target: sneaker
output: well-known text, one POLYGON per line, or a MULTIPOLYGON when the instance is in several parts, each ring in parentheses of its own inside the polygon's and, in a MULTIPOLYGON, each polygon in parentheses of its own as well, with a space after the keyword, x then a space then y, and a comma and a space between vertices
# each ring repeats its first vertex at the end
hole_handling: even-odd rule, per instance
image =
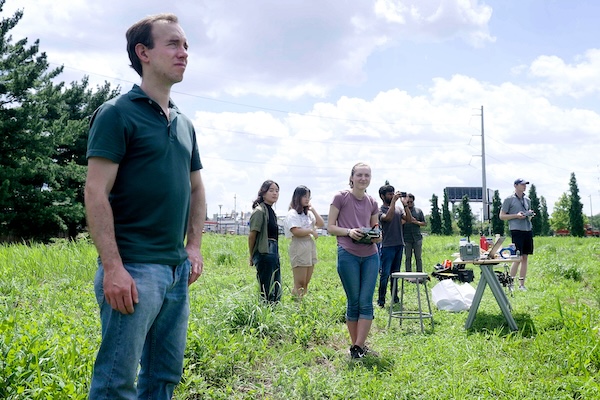
POLYGON ((352 359, 359 359, 364 357, 365 353, 363 349, 356 345, 354 345, 350 347, 350 355, 352 359))
POLYGON ((520 291, 527 291, 526 287, 524 285, 520 285, 519 288, 520 291))

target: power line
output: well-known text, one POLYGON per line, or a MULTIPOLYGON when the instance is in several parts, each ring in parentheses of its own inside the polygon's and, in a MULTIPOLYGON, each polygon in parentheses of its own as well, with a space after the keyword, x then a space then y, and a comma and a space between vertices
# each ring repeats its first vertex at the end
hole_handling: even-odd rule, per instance
MULTIPOLYGON (((499 141, 488 135, 487 138, 492 140, 502 146, 511 147, 511 153, 515 153, 523 157, 543 165, 557 169, 567 172, 573 172, 573 169, 564 168, 559 165, 555 164, 549 164, 539 160, 517 150, 515 145, 509 144, 499 141)), ((576 171, 579 173, 584 173, 586 174, 590 173, 594 173, 591 171, 576 171)), ((506 164, 504 161, 502 164, 506 164)))
MULTIPOLYGON (((278 162, 277 163, 266 161, 252 161, 248 160, 234 159, 219 157, 203 156, 202 159, 207 159, 239 163, 265 165, 272 165, 280 167, 300 168, 304 169, 309 168, 315 169, 315 165, 299 164, 285 164, 278 162)), ((423 170, 457 168, 469 167, 469 164, 459 164, 457 165, 446 165, 427 167, 420 167, 416 165, 411 166, 411 170, 423 170)), ((324 166, 320 165, 316 168, 326 170, 348 170, 347 166, 341 167, 324 166)), ((383 167, 377 165, 377 170, 394 171, 398 170, 397 166, 383 167)))
MULTIPOLYGON (((176 90, 171 90, 172 93, 213 102, 231 105, 276 113, 328 120, 359 123, 378 124, 383 124, 393 126, 399 125, 410 126, 455 126, 461 124, 451 123, 434 123, 430 122, 414 123, 408 123, 404 121, 400 122, 399 121, 371 120, 357 119, 337 117, 322 115, 307 113, 303 113, 286 110, 253 105, 249 104, 236 102, 198 95, 176 90)), ((81 72, 87 75, 95 75, 107 79, 133 84, 137 83, 125 79, 113 77, 55 63, 49 61, 49 64, 53 64, 68 69, 81 72)))
MULTIPOLYGON (((358 143, 334 141, 316 140, 291 137, 287 137, 281 138, 243 131, 195 125, 195 126, 201 133, 203 129, 225 132, 248 136, 269 139, 269 140, 276 139, 283 139, 317 144, 355 146, 364 147, 365 143, 358 143)), ((445 148, 450 147, 455 148, 457 143, 447 143, 449 144, 437 145, 415 145, 399 144, 395 145, 383 144, 369 144, 369 147, 390 148, 395 148, 399 149, 406 148, 445 148)))

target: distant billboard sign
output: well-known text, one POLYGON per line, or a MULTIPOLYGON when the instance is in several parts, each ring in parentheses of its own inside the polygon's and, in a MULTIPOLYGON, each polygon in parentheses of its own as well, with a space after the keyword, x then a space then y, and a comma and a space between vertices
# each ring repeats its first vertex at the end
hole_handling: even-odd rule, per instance
POLYGON ((470 201, 477 202, 482 202, 482 187, 446 187, 445 190, 447 195, 450 202, 457 202, 462 201, 462 199, 466 194, 470 201))
MULTIPOLYGON (((447 187, 444 189, 448 197, 448 201, 454 204, 456 202, 461 202, 463 198, 466 194, 470 202, 483 202, 482 193, 482 187, 447 187)), ((486 207, 483 207, 483 216, 484 220, 489 220, 490 214, 490 206, 492 201, 493 195, 493 190, 488 188, 487 190, 488 194, 486 203, 486 207)))

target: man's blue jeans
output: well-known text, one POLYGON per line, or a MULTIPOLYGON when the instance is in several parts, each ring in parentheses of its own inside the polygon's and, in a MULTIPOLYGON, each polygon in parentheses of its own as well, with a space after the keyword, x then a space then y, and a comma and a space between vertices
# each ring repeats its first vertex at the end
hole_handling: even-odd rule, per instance
POLYGON ((340 246, 338 246, 338 263, 337 270, 347 297, 347 302, 346 319, 349 321, 357 321, 360 319, 374 319, 373 300, 373 296, 376 284, 379 264, 379 257, 378 252, 368 257, 360 257, 353 255, 345 250, 340 246))
POLYGON ((154 264, 126 264, 125 267, 135 281, 139 297, 139 303, 134 305, 134 313, 126 315, 114 310, 105 300, 103 286, 104 270, 100 261, 95 280, 95 293, 99 305, 102 329, 102 342, 95 362, 89 399, 171 399, 175 387, 179 382, 182 374, 189 313, 188 281, 191 263, 187 260, 178 266, 154 264), (140 368, 138 377, 138 364, 140 368))
MULTIPOLYGON (((390 280, 391 273, 400 271, 404 246, 402 245, 396 246, 381 247, 381 263, 378 296, 377 304, 381 307, 385 306, 386 293, 389 280, 390 280)), ((395 293, 392 293, 392 288, 390 284, 390 291, 393 302, 398 302, 397 287, 395 293)))

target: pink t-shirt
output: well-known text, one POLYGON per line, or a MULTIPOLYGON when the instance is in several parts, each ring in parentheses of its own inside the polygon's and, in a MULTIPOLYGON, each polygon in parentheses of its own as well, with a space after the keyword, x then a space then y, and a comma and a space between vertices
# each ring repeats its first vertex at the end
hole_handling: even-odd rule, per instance
MULTIPOLYGON (((379 209, 377 203, 374 198, 367 194, 360 200, 355 197, 350 190, 345 190, 337 193, 334 198, 331 204, 339 210, 337 221, 337 226, 344 228, 351 229, 363 227, 371 228, 371 216, 378 215, 379 209)), ((377 252, 377 248, 375 244, 369 245, 354 243, 350 237, 344 236, 337 236, 337 243, 348 252, 359 257, 365 257, 373 255, 377 252)))

